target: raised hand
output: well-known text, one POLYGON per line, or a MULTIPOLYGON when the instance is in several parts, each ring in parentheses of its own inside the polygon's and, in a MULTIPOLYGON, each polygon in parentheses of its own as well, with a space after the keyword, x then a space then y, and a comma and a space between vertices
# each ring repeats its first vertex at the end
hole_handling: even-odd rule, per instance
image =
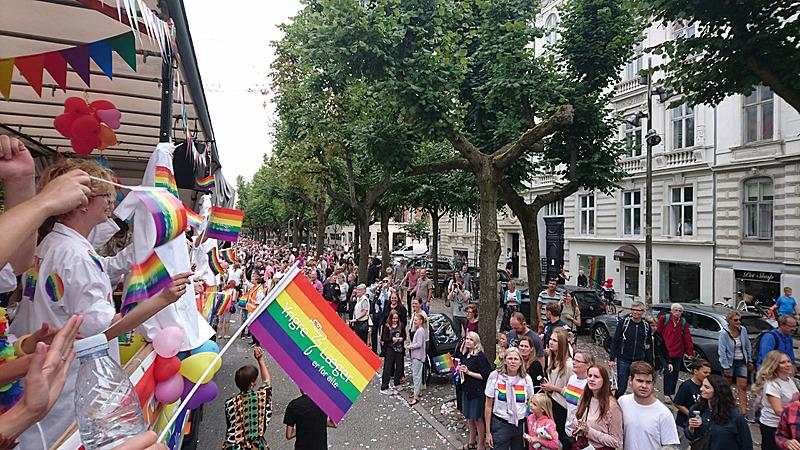
POLYGON ((32 157, 27 149, 22 142, 15 138, 4 135, 0 135, 0 179, 5 181, 12 178, 27 177, 31 177, 35 175, 35 169, 32 157))

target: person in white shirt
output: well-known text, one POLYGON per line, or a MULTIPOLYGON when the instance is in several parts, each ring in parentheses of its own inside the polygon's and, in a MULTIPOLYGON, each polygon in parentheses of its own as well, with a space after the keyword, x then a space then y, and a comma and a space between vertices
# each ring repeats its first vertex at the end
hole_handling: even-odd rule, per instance
POLYGON ((633 387, 633 393, 619 397, 619 404, 623 412, 624 444, 624 449, 649 450, 660 450, 666 447, 677 448, 680 442, 671 411, 654 396, 654 370, 651 365, 645 362, 639 361, 631 364, 629 384, 633 387))
POLYGON ((566 435, 570 437, 573 435, 573 423, 575 419, 577 407, 588 381, 588 368, 596 363, 594 357, 590 352, 579 352, 574 353, 573 362, 573 374, 569 379, 563 391, 563 395, 567 402, 567 419, 565 427, 566 435))
POLYGON ((486 397, 484 410, 485 434, 486 443, 489 448, 519 450, 523 449, 522 437, 528 401, 534 396, 533 383, 522 363, 522 356, 517 348, 511 347, 505 352, 504 365, 500 370, 494 371, 489 375, 484 393, 486 397))

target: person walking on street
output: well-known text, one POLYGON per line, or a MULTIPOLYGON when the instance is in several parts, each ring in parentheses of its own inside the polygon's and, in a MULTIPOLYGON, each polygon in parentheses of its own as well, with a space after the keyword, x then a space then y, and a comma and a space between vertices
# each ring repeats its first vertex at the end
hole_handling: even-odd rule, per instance
POLYGON ((336 428, 336 424, 328 417, 311 398, 301 390, 301 396, 293 400, 288 404, 283 421, 286 426, 285 436, 287 440, 295 439, 294 450, 324 450, 328 449, 327 438, 327 428, 336 428))
POLYGON ((619 398, 626 393, 631 366, 634 362, 647 360, 647 351, 650 347, 652 328, 643 318, 645 308, 642 302, 636 301, 631 304, 631 314, 618 322, 611 344, 609 355, 609 365, 611 369, 617 371, 617 379, 619 384, 616 397, 619 398))
POLYGON ((492 372, 493 368, 483 350, 479 335, 474 332, 466 332, 463 343, 463 356, 456 370, 463 381, 461 388, 462 402, 462 409, 464 416, 467 421, 469 430, 469 440, 462 450, 485 450, 485 426, 483 418, 485 398, 484 393, 489 376, 492 372))
POLYGON ((522 365, 522 356, 517 348, 511 347, 506 350, 502 367, 489 375, 484 393, 486 397, 484 410, 485 436, 487 446, 495 450, 523 450, 523 444, 522 437, 528 403, 534 394, 531 378, 526 374, 522 365))
POLYGON ((759 420, 759 427, 761 432, 762 450, 774 450, 778 448, 775 438, 775 434, 784 406, 791 402, 798 389, 793 380, 795 368, 790 358, 784 353, 778 350, 773 350, 766 354, 762 364, 758 370, 752 392, 760 401, 757 407, 760 407, 761 414, 759 420))
POLYGON ((572 424, 572 433, 576 440, 575 449, 584 449, 591 446, 598 450, 612 450, 622 447, 624 437, 623 430, 623 415, 617 400, 613 395, 608 367, 594 364, 587 368, 587 383, 575 413, 575 418, 572 424))
POLYGON ((705 448, 711 450, 753 450, 753 443, 748 424, 743 415, 738 412, 729 383, 721 376, 714 374, 704 380, 700 391, 701 399, 697 404, 690 408, 690 417, 685 435, 700 446, 698 440, 707 440, 705 448))
POLYGON ((412 367, 413 386, 414 388, 413 395, 409 404, 413 406, 419 403, 420 394, 423 381, 423 366, 426 358, 426 354, 428 326, 428 320, 427 315, 423 310, 414 314, 414 332, 412 341, 406 341, 405 346, 410 352, 412 367))
POLYGON ((264 350, 256 345, 253 350, 254 357, 259 365, 258 369, 250 364, 236 370, 235 383, 240 392, 225 401, 225 416, 227 427, 225 440, 222 446, 223 450, 242 450, 265 449, 269 447, 265 439, 266 429, 272 415, 272 389, 270 375, 264 360, 264 350), (259 372, 261 376, 261 385, 256 389, 259 372))
POLYGON ((384 360, 380 393, 390 395, 396 393, 396 388, 400 385, 403 374, 404 362, 404 343, 407 338, 406 332, 397 311, 391 310, 387 316, 386 324, 382 327, 381 340, 381 350, 384 360), (394 373, 394 387, 390 389, 389 382, 394 373))
POLYGON ((758 344, 759 355, 756 363, 756 367, 760 367, 765 357, 770 351, 777 350, 782 352, 788 356, 793 364, 796 364, 793 346, 793 336, 797 330, 797 319, 793 316, 788 315, 779 317, 777 328, 765 333, 758 339, 759 345, 758 344))
POLYGON ((741 315, 737 310, 732 310, 726 316, 727 325, 720 331, 718 345, 718 355, 720 364, 723 370, 723 374, 731 385, 735 381, 739 405, 739 410, 742 414, 746 414, 748 405, 747 394, 747 385, 749 374, 754 368, 752 357, 752 348, 746 327, 741 326, 741 315))
POLYGON ((675 393, 680 368, 683 364, 683 358, 685 354, 692 358, 694 353, 691 333, 686 322, 686 319, 682 317, 683 313, 683 306, 679 303, 673 303, 670 309, 670 313, 663 315, 659 318, 656 330, 663 338, 667 348, 668 354, 668 365, 665 369, 664 374, 664 388, 663 392, 666 398, 666 403, 670 404, 675 393))
POLYGON ((666 446, 678 446, 680 441, 671 411, 656 398, 654 391, 654 370, 650 364, 642 361, 635 361, 630 366, 630 382, 632 386, 633 393, 619 397, 619 404, 623 413, 624 449, 647 450, 660 450, 666 446))

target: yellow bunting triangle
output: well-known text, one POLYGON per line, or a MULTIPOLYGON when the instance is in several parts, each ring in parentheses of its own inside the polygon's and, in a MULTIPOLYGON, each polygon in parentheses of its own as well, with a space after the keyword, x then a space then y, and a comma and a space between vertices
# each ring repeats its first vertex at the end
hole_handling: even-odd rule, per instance
POLYGON ((13 73, 14 59, 10 58, 11 59, 0 59, 0 94, 2 94, 5 99, 10 100, 10 92, 13 73))

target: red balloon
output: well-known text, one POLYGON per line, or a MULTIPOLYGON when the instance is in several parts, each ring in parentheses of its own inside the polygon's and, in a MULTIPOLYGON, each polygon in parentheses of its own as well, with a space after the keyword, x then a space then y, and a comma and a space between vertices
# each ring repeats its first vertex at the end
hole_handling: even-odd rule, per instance
POLYGON ((89 105, 95 110, 99 110, 116 109, 116 108, 112 102, 105 100, 96 100, 89 105))
POLYGON ((64 106, 64 113, 71 113, 80 115, 84 115, 91 114, 91 111, 85 100, 79 97, 70 97, 66 99, 64 106))
POLYGON ((79 116, 72 114, 66 113, 60 115, 56 117, 54 121, 54 125, 58 132, 65 137, 70 138, 72 137, 72 126, 74 122, 79 116))
POLYGON ((91 153, 97 146, 91 141, 74 137, 71 140, 72 147, 77 154, 82 155, 87 155, 91 153))
POLYGON ((165 358, 157 355, 154 363, 154 376, 157 382, 161 382, 170 378, 180 371, 181 362, 177 356, 169 358, 165 358))
POLYGON ((100 127, 100 122, 92 115, 88 115, 77 118, 74 122, 71 130, 73 138, 83 139, 87 139, 90 137, 97 137, 99 141, 100 127))

